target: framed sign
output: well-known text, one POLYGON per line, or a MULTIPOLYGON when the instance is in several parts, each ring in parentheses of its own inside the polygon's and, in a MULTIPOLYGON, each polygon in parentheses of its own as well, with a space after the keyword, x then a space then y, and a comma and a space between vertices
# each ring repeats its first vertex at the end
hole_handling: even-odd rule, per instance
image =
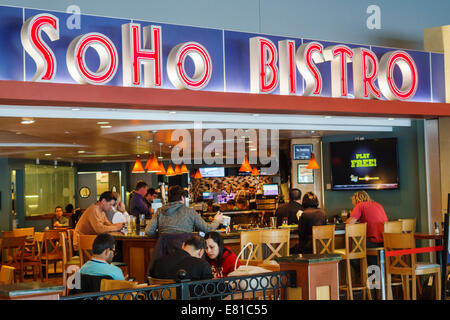
POLYGON ((314 184, 314 176, 313 169, 307 169, 307 164, 298 164, 298 184, 314 184))
POLYGON ((89 188, 87 187, 82 187, 79 191, 80 197, 83 198, 88 198, 90 196, 91 192, 89 188))
POLYGON ((293 147, 293 160, 308 160, 310 159, 313 146, 312 144, 294 144, 293 147))

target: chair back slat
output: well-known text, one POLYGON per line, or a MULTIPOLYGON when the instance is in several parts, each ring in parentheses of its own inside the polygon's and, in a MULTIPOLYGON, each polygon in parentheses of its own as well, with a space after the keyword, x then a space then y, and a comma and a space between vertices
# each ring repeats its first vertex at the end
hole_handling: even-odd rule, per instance
POLYGON ((384 222, 384 232, 387 233, 401 233, 402 231, 402 222, 400 221, 388 221, 384 222))
POLYGON ((34 227, 30 227, 28 228, 17 228, 12 231, 14 236, 21 236, 34 237, 34 227))
POLYGON ((335 224, 331 225, 312 226, 312 230, 313 254, 332 254, 335 248, 335 239, 334 235, 335 229, 335 224))
POLYGON ((289 251, 290 229, 270 229, 268 230, 262 230, 261 237, 262 248, 267 247, 269 251, 268 256, 264 258, 264 261, 269 261, 276 257, 289 256, 289 251))
POLYGON ((14 283, 14 276, 15 268, 10 266, 4 265, 2 265, 0 271, 0 284, 4 284, 5 285, 14 283))
POLYGON ((95 239, 98 236, 94 235, 79 235, 79 242, 78 240, 79 248, 79 253, 81 265, 82 265, 92 258, 92 249, 93 243, 95 239))
POLYGON ((357 223, 355 224, 345 224, 345 243, 346 255, 347 259, 360 259, 366 257, 366 237, 367 223, 357 223))
POLYGON ((251 255, 252 256, 248 256, 249 251, 248 247, 246 250, 243 254, 243 257, 246 257, 246 259, 253 260, 262 260, 262 244, 261 233, 260 229, 255 231, 249 231, 241 232, 240 235, 240 243, 241 251, 250 241, 253 245, 253 251, 251 255))
POLYGON ((415 232, 416 226, 416 219, 414 218, 408 218, 406 219, 399 219, 399 220, 402 224, 402 232, 408 233, 413 232, 415 232))
MULTIPOLYGON (((395 273, 402 273, 409 274, 415 269, 416 261, 416 256, 414 253, 395 256, 386 256, 386 268, 388 272, 395 273)), ((415 241, 413 233, 383 233, 384 241, 384 245, 386 252, 394 250, 410 249, 415 248, 415 241)))

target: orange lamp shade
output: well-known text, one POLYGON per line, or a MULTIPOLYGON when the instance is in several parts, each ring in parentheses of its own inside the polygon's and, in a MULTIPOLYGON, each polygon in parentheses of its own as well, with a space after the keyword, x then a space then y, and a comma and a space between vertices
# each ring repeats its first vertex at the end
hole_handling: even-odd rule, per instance
POLYGON ((194 178, 199 179, 197 178, 202 178, 202 176, 199 169, 198 169, 194 177, 194 178))
POLYGON ((133 168, 132 171, 132 173, 144 173, 145 171, 141 161, 139 158, 137 158, 133 168))
POLYGON ((159 165, 159 172, 158 170, 157 175, 164 175, 166 174, 166 170, 165 169, 162 160, 159 165))
POLYGON ((151 172, 156 173, 160 171, 160 166, 158 162, 157 157, 153 156, 153 157, 151 161, 150 166, 147 168, 146 168, 148 172, 151 172))
POLYGON ((239 172, 251 172, 252 170, 252 168, 247 158, 247 156, 245 156, 245 158, 239 170, 239 172))
POLYGON ((306 168, 309 169, 319 169, 319 166, 315 158, 315 157, 314 153, 311 153, 311 155, 310 159, 306 168))
POLYGON ((189 173, 189 170, 188 170, 186 165, 183 163, 181 167, 181 173, 189 173))
POLYGON ((181 169, 179 165, 176 165, 175 170, 174 171, 176 175, 178 175, 182 174, 181 169))
POLYGON ((254 166, 251 173, 252 176, 258 176, 260 175, 259 171, 256 166, 254 166))
POLYGON ((171 164, 170 163, 166 172, 166 176, 174 176, 175 174, 174 170, 171 164))

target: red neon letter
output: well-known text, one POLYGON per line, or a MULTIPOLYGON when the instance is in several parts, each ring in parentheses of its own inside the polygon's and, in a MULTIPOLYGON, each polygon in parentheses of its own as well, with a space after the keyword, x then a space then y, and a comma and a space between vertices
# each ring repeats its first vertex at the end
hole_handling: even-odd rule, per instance
POLYGON ((153 26, 147 26, 143 28, 144 46, 140 44, 141 33, 139 24, 130 23, 122 25, 122 42, 123 64, 123 80, 124 86, 142 86, 141 75, 141 64, 144 64, 144 87, 162 87, 162 62, 161 27, 153 26))
POLYGON ((110 39, 104 35, 97 33, 90 33, 76 37, 72 42, 71 42, 67 51, 66 60, 69 72, 76 81, 82 84, 104 84, 110 81, 114 76, 117 70, 118 60, 116 48, 110 39), (85 53, 89 47, 95 49, 100 59, 100 64, 98 70, 94 72, 88 69, 85 60, 85 53))
POLYGON ((403 51, 394 51, 384 54, 380 61, 380 75, 378 80, 381 91, 386 98, 390 100, 398 99, 399 100, 407 100, 413 97, 417 89, 418 83, 418 77, 417 68, 413 60, 409 54, 403 51), (397 64, 402 75, 402 85, 400 89, 396 86, 394 79, 394 68, 397 64))
POLYGON ((331 70, 332 92, 332 97, 348 97, 347 80, 347 63, 352 62, 350 60, 353 56, 353 51, 348 47, 344 45, 337 45, 326 48, 324 54, 326 60, 331 62, 331 70))
POLYGON ((52 51, 43 40, 40 33, 44 32, 48 35, 51 41, 59 40, 59 19, 51 14, 39 14, 26 20, 21 29, 21 42, 26 52, 32 57, 36 64, 36 71, 31 81, 50 81, 55 77, 57 65, 55 57, 52 51))
POLYGON ((378 74, 378 60, 375 54, 371 51, 367 49, 363 48, 354 48, 353 67, 353 74, 354 94, 355 98, 359 99, 368 98, 381 98, 381 94, 379 89, 375 86, 374 81, 378 74))
POLYGON ((291 40, 284 40, 279 42, 279 47, 280 57, 279 61, 280 73, 280 93, 284 95, 296 94, 296 80, 295 57, 295 42, 291 40))
POLYGON ((297 49, 296 58, 296 64, 299 71, 303 77, 305 81, 305 87, 303 95, 307 96, 312 95, 320 95, 322 88, 322 79, 321 74, 314 63, 321 63, 325 61, 323 55, 323 47, 321 43, 315 42, 310 42, 302 45, 297 49))
POLYGON ((250 72, 251 92, 256 93, 269 93, 276 89, 278 82, 278 69, 276 65, 278 58, 277 50, 274 44, 268 39, 260 37, 255 37, 250 39, 250 72))
POLYGON ((199 90, 207 86, 210 80, 212 72, 212 63, 211 58, 207 50, 200 44, 193 42, 188 42, 177 45, 173 48, 169 54, 167 64, 168 75, 171 82, 176 88, 181 89, 185 88, 193 90, 199 90), (190 57, 194 63, 195 69, 193 77, 188 76, 185 69, 185 58, 190 57))

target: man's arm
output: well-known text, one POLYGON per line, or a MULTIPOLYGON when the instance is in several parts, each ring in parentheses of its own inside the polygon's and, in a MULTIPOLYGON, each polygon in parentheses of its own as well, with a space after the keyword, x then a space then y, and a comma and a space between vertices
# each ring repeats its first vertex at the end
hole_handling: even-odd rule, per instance
POLYGON ((158 228, 157 221, 157 220, 159 213, 155 215, 154 215, 147 226, 145 230, 145 234, 149 236, 153 236, 156 235, 157 231, 157 226, 158 228))
MULTIPOLYGON (((215 219, 214 221, 210 223, 206 223, 203 219, 198 213, 194 212, 190 213, 192 214, 194 221, 194 226, 198 229, 203 232, 207 232, 214 231, 218 228, 221 222, 215 219)), ((222 220, 223 222, 223 217, 222 220)))
POLYGON ((122 229, 123 225, 123 223, 111 224, 107 219, 104 212, 95 212, 95 214, 90 217, 90 223, 96 234, 100 234, 114 231, 118 231, 122 229))

